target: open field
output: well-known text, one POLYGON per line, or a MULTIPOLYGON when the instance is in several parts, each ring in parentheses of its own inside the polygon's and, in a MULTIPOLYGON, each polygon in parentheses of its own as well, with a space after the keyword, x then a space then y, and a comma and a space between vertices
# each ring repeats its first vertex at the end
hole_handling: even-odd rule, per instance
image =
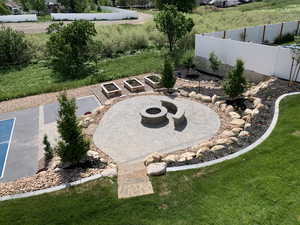
POLYGON ((154 185, 155 194, 147 196, 123 200, 117 200, 117 185, 115 179, 105 179, 85 184, 75 188, 35 197, 4 202, 0 203, 1 213, 0 224, 24 225, 41 224, 46 225, 65 224, 108 225, 139 224, 148 225, 152 224, 159 225, 206 225, 210 224, 219 225, 233 225, 274 224, 295 225, 300 224, 300 183, 299 179, 300 161, 299 139, 300 127, 299 101, 300 96, 292 96, 284 100, 281 104, 280 118, 275 129, 269 138, 261 145, 249 153, 233 160, 228 161, 218 165, 202 169, 169 173, 165 176, 151 179, 154 185))

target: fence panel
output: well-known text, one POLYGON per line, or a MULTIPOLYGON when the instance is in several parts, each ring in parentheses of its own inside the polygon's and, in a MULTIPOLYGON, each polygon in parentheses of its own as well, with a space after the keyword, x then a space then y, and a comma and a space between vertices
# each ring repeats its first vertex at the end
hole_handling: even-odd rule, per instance
POLYGON ((269 43, 273 43, 277 37, 279 37, 281 29, 282 24, 268 24, 270 25, 266 25, 265 41, 268 41, 269 43))
POLYGON ((246 28, 246 41, 249 42, 258 43, 262 43, 263 36, 264 26, 254 26, 256 27, 252 27, 246 28))
POLYGON ((226 38, 233 40, 240 41, 244 41, 243 35, 244 33, 244 29, 239 29, 235 30, 228 30, 227 33, 226 38))
POLYGON ((298 22, 288 22, 284 24, 282 35, 289 34, 295 34, 297 30, 298 24, 298 22))
POLYGON ((29 14, 27 15, 12 15, 0 16, 0 22, 31 22, 36 21, 38 20, 36 15, 34 14, 29 14))

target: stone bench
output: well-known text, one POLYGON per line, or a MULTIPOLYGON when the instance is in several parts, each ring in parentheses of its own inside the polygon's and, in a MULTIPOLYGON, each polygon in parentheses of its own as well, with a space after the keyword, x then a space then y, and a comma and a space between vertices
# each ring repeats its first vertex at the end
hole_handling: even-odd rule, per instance
POLYGON ((168 112, 172 114, 172 117, 174 121, 174 124, 175 128, 183 124, 186 120, 185 114, 185 110, 181 108, 178 107, 176 103, 172 101, 162 100, 161 101, 162 106, 166 108, 168 112))

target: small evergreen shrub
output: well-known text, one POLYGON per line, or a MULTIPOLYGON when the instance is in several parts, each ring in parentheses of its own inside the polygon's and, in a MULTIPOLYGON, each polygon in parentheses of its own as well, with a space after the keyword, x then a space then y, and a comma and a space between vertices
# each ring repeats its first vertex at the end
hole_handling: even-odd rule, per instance
POLYGON ((68 99, 65 92, 58 97, 59 105, 59 111, 58 113, 59 117, 57 122, 58 131, 62 139, 58 142, 57 151, 58 155, 60 156, 63 163, 67 162, 75 165, 79 163, 81 159, 85 157, 87 152, 89 149, 89 141, 85 139, 82 133, 82 129, 77 120, 75 112, 76 112, 76 106, 75 99, 68 99))
POLYGON ((279 36, 274 40, 274 44, 282 44, 291 42, 295 41, 295 36, 293 34, 289 33, 286 34, 281 36, 279 36))
POLYGON ((168 89, 173 88, 176 82, 176 77, 174 75, 174 68, 173 64, 169 58, 170 57, 166 57, 164 62, 164 66, 162 74, 161 85, 166 88, 168 89))
POLYGON ((244 62, 241 60, 237 60, 236 64, 232 71, 230 71, 226 80, 224 81, 223 86, 225 93, 231 98, 235 98, 239 96, 246 90, 247 84, 245 77, 243 76, 244 70, 244 62))
POLYGON ((48 137, 49 136, 45 135, 43 140, 44 148, 44 153, 46 161, 48 161, 52 159, 53 157, 53 150, 49 141, 48 142, 48 137))
POLYGON ((214 71, 212 72, 217 72, 219 69, 220 64, 221 66, 221 62, 215 54, 214 52, 211 52, 209 56, 210 68, 214 71))

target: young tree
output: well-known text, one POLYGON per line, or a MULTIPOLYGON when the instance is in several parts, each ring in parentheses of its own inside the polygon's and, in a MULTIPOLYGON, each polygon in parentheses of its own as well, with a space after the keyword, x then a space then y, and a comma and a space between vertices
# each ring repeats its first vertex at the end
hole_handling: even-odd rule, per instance
POLYGON ((186 12, 191 12, 196 6, 196 0, 156 0, 155 3, 157 8, 161 10, 162 10, 165 5, 175 5, 177 7, 179 11, 186 12))
POLYGON ((223 86, 225 93, 231 98, 235 98, 241 95, 246 89, 247 84, 246 80, 243 75, 244 71, 244 63, 241 59, 237 60, 236 64, 232 71, 230 71, 226 80, 224 81, 223 86))
POLYGON ((88 1, 86 0, 59 0, 59 1, 63 6, 71 12, 74 13, 80 13, 85 12, 83 11, 87 8, 88 4, 88 1))
POLYGON ((172 63, 168 56, 167 58, 166 56, 164 63, 164 66, 162 74, 161 83, 161 85, 169 90, 171 88, 173 88, 176 82, 176 77, 174 75, 174 68, 172 63))
POLYGON ((32 56, 32 52, 29 43, 25 38, 25 37, 24 33, 16 31, 11 28, 2 26, 1 28, 0 26, 0 67, 2 66, 15 65, 24 64, 29 62, 32 56))
POLYGON ((46 5, 44 0, 31 0, 31 5, 32 9, 36 10, 38 15, 40 15, 41 12, 46 10, 46 5))
POLYGON ((49 41, 47 43, 47 47, 51 60, 54 70, 67 77, 71 78, 75 78, 82 75, 86 73, 87 64, 92 58, 90 46, 93 41, 92 37, 96 35, 95 27, 93 23, 86 21, 76 21, 72 23, 67 25, 59 24, 50 25, 48 30, 51 34, 49 41))
POLYGON ((48 137, 49 136, 45 135, 43 140, 44 148, 44 153, 46 161, 48 161, 53 158, 53 150, 49 141, 48 142, 48 137))
POLYGON ((155 18, 156 26, 159 31, 164 33, 167 37, 169 44, 169 49, 172 53, 174 49, 179 40, 180 40, 186 35, 190 32, 191 32, 194 26, 194 21, 190 18, 186 18, 183 13, 179 12, 178 12, 176 7, 171 5, 164 6, 164 10, 158 13, 155 18))
POLYGON ((59 111, 58 113, 59 117, 57 121, 57 125, 58 131, 62 139, 58 143, 57 152, 61 159, 63 163, 68 162, 74 165, 78 164, 84 157, 89 149, 89 143, 84 137, 82 133, 82 129, 79 125, 75 112, 76 112, 76 106, 75 99, 68 99, 65 92, 58 97, 59 105, 59 111))
POLYGON ((219 65, 220 67, 221 62, 215 54, 214 52, 211 52, 209 56, 209 58, 210 66, 213 71, 213 72, 217 72, 219 69, 219 65))

